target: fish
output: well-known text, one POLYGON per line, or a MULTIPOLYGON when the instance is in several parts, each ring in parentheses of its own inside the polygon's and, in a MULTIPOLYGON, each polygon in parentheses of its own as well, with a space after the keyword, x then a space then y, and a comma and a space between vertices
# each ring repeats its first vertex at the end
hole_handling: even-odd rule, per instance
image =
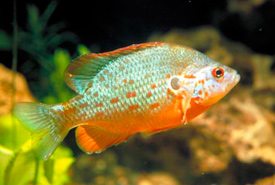
POLYGON ((198 51, 188 47, 175 44, 158 42, 136 44, 109 52, 95 54, 91 53, 83 55, 75 59, 67 68, 64 73, 64 79, 67 85, 78 94, 68 101, 57 104, 49 105, 40 103, 22 102, 15 105, 14 114, 32 134, 32 148, 37 156, 45 160, 49 158, 71 129, 76 128, 75 136, 79 148, 88 154, 99 153, 114 145, 120 144, 136 133, 143 133, 152 134, 182 126, 204 112, 228 93, 240 81, 240 76, 236 70, 215 61, 198 51))

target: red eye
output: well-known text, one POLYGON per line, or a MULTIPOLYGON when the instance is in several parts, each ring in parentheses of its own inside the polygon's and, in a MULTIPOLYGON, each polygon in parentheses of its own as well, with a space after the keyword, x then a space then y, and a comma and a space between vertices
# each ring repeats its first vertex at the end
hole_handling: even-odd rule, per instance
POLYGON ((216 78, 220 78, 224 76, 224 69, 219 67, 217 67, 212 70, 212 75, 216 78))

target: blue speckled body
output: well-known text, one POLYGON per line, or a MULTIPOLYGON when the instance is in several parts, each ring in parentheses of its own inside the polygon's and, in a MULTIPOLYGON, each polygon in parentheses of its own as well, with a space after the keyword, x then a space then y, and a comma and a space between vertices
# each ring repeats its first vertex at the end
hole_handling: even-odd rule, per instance
POLYGON ((83 94, 77 96, 64 104, 64 111, 76 108, 75 111, 65 115, 66 122, 72 126, 76 126, 80 124, 97 124, 109 130, 120 132, 125 132, 125 130, 133 132, 146 131, 168 127, 172 125, 179 125, 182 118, 182 113, 181 109, 175 100, 176 96, 168 92, 168 81, 172 76, 180 74, 187 74, 194 73, 197 69, 207 65, 211 60, 204 55, 194 50, 176 45, 165 44, 161 44, 128 54, 115 59, 99 71, 92 80, 91 87, 86 90, 83 94), (135 97, 127 97, 127 93, 135 93, 135 97), (164 110, 169 111, 167 117, 166 119, 164 110), (118 102, 111 102, 116 100, 118 102))

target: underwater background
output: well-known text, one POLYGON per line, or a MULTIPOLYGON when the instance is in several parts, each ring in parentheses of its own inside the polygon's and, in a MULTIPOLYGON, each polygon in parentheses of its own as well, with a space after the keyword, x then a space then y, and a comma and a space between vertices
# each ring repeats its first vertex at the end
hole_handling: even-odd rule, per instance
POLYGON ((0 185, 91 185, 211 185, 241 185, 245 184, 268 185, 275 185, 275 12, 275 0, 219 0, 143 1, 66 1, 16 1, 16 21, 14 17, 14 8, 13 1, 0 1, 0 8, 0 185), (206 112, 183 127, 150 136, 136 135, 123 144, 108 149, 100 154, 86 155, 76 145, 73 130, 69 134, 65 140, 50 159, 44 162, 35 158, 30 149, 30 135, 14 117, 11 113, 14 103, 24 101, 36 101, 50 104, 66 101, 76 94, 64 84, 63 74, 66 67, 77 56, 91 52, 104 52, 130 45, 151 41, 158 41, 181 44, 197 49, 213 59, 238 70, 242 78, 239 84, 224 98, 206 112))

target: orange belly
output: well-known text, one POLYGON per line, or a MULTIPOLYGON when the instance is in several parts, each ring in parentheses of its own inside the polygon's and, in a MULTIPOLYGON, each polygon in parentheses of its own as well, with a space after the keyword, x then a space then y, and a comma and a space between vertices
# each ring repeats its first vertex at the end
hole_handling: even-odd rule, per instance
POLYGON ((207 110, 210 106, 207 106, 196 104, 193 98, 190 103, 190 108, 187 110, 186 115, 186 120, 189 122, 190 121, 202 113, 207 110))
POLYGON ((136 128, 134 132, 139 132, 154 133, 177 127, 182 125, 183 114, 181 106, 181 100, 179 99, 175 99, 171 104, 154 113, 145 114, 144 118, 143 120, 139 120, 137 119, 134 127, 136 128))

